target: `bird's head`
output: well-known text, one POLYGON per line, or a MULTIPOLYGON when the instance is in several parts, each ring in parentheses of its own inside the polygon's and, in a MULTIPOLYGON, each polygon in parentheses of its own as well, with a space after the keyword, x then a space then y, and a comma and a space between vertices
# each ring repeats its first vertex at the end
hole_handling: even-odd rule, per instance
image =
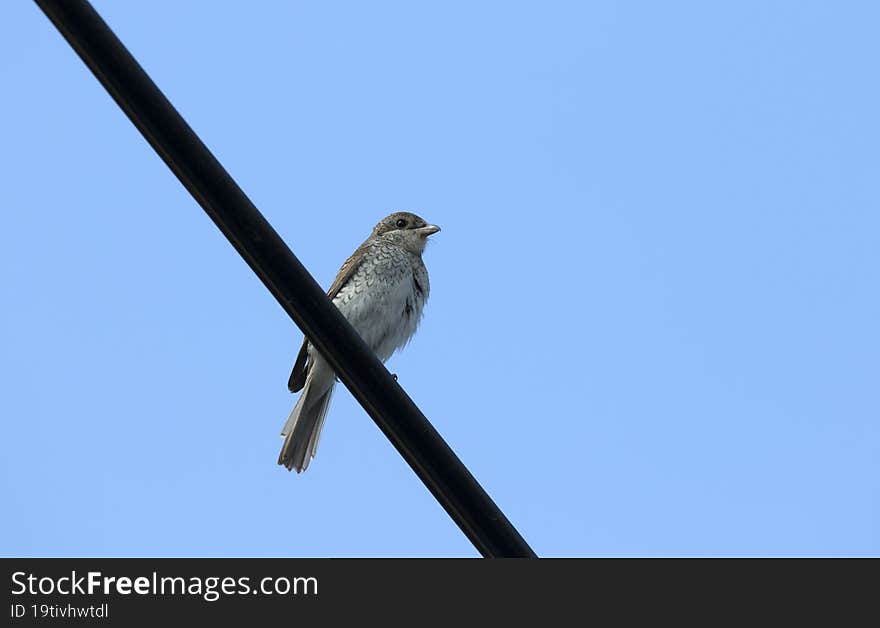
POLYGON ((440 227, 428 223, 420 217, 412 213, 406 212, 396 212, 386 217, 374 227, 373 236, 391 241, 416 254, 422 254, 426 245, 428 236, 440 231, 440 227))

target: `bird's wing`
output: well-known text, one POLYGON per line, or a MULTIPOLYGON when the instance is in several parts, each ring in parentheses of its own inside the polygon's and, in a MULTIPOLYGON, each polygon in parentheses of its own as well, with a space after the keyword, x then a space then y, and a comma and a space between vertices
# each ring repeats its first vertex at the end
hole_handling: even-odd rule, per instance
MULTIPOLYGON (((331 300, 336 297, 340 290, 356 271, 363 259, 363 254, 370 244, 369 239, 363 243, 357 249, 343 264, 328 292, 328 296, 331 300)), ((305 338, 294 365, 289 379, 288 386, 290 392, 297 392, 304 387, 310 364, 308 357, 308 339, 305 338)))
POLYGON ((363 260, 365 251, 372 244, 372 240, 367 240, 359 246, 357 250, 343 263, 333 283, 328 291, 328 295, 331 300, 336 297, 339 292, 344 285, 353 275, 363 260))
POLYGON ((289 391, 293 393, 297 392, 303 388, 305 384, 306 377, 308 370, 307 366, 308 358, 308 340, 304 339, 302 346, 297 357, 290 376, 288 384, 289 391))

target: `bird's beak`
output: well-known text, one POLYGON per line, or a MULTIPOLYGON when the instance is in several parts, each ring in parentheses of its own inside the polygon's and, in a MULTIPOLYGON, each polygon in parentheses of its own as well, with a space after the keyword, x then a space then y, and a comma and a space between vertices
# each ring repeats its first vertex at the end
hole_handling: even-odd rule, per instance
POLYGON ((425 226, 415 230, 423 239, 441 230, 439 226, 429 224, 425 226))

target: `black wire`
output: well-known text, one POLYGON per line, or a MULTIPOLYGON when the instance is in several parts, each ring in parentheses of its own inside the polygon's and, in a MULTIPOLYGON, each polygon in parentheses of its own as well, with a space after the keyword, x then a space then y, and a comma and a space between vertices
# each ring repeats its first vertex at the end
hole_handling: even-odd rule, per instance
POLYGON ((89 3, 83 0, 34 0, 177 177, 181 181, 291 317, 332 366, 338 376, 476 548, 486 557, 536 557, 535 553, 346 320, 267 221, 157 87, 89 3))

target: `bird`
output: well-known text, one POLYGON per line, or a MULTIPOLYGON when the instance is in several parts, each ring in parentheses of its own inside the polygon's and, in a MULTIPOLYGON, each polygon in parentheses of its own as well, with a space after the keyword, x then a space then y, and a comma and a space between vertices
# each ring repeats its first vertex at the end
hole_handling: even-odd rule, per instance
MULTIPOLYGON (((428 237, 440 231, 439 227, 410 212, 395 212, 382 219, 373 229, 370 235, 342 265, 328 292, 328 296, 379 359, 384 362, 397 350, 405 346, 413 336, 420 322, 430 289, 428 274, 422 258, 428 237)), ((329 364, 306 337, 295 361, 288 383, 289 392, 302 391, 280 434, 285 438, 277 463, 300 474, 306 470, 315 455, 337 377, 329 364)))

